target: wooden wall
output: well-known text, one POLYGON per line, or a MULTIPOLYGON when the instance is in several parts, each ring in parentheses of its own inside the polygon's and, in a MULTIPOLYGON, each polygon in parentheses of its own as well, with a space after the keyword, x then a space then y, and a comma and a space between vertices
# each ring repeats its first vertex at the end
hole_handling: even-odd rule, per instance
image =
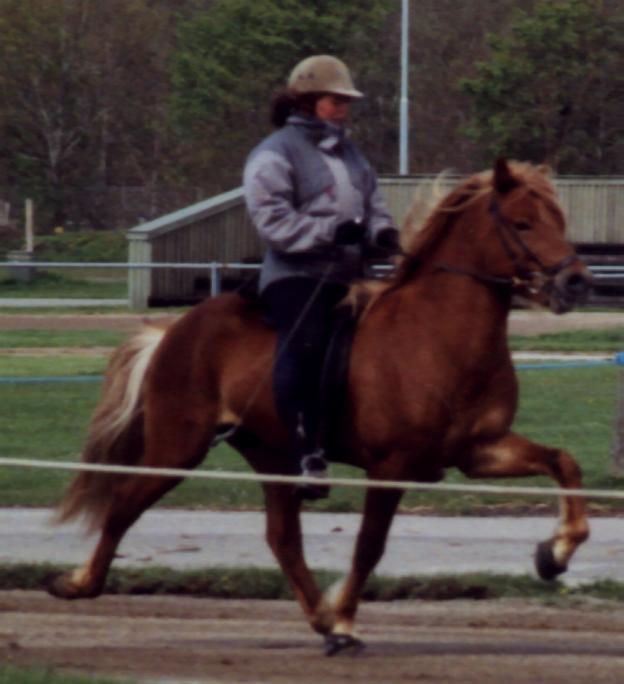
MULTIPOLYGON (((156 303, 188 303, 210 293, 211 262, 226 263, 259 262, 264 249, 245 212, 242 191, 238 188, 129 230, 129 261, 136 263, 199 263, 207 266, 196 269, 133 269, 129 271, 129 292, 132 308, 143 308, 156 303)), ((560 201, 567 215, 569 236, 576 244, 624 244, 624 178, 578 177, 555 178, 560 201)), ((438 199, 456 185, 459 179, 451 176, 434 179, 430 177, 387 177, 380 179, 380 187, 397 222, 402 223, 415 197, 429 198, 435 186, 438 199)), ((221 273, 223 277, 240 277, 241 272, 233 269, 221 273)))

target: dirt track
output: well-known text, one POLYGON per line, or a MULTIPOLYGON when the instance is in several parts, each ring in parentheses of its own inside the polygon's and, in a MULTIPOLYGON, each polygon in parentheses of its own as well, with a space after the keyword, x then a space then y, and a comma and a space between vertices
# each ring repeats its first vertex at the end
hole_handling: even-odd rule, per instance
POLYGON ((321 639, 308 629, 295 603, 203 599, 105 596, 95 601, 66 603, 37 592, 1 592, 0 597, 0 662, 23 666, 41 665, 92 675, 121 675, 149 681, 238 682, 273 684, 316 684, 320 682, 363 682, 391 684, 408 681, 441 682, 476 682, 483 684, 622 682, 624 667, 624 614, 605 603, 584 603, 576 608, 558 609, 526 601, 455 601, 448 603, 402 602, 391 604, 363 604, 360 615, 360 636, 368 643, 365 651, 356 656, 323 657, 321 639))
MULTIPOLYGON (((126 314, 21 314, 0 314, 0 330, 23 329, 49 329, 68 330, 73 329, 90 330, 103 329, 130 332, 137 330, 144 321, 158 322, 176 319, 174 315, 158 313, 146 315, 126 314)), ((614 327, 624 327, 624 312, 573 312, 559 317, 546 311, 515 311, 511 314, 509 328, 511 334, 530 335, 584 329, 604 329, 614 327)))

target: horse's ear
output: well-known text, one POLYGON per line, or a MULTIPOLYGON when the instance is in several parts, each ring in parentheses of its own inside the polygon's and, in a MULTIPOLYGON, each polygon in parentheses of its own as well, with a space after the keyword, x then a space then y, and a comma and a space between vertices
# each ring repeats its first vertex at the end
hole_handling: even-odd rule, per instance
POLYGON ((493 186, 497 193, 503 195, 509 192, 519 185, 518 181, 514 177, 511 173, 506 158, 501 157, 496 160, 494 168, 493 186))

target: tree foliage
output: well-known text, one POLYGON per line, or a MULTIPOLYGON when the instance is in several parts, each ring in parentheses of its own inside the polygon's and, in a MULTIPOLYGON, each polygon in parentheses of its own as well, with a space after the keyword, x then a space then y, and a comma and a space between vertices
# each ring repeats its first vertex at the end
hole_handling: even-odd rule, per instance
POLYGON ((500 154, 549 163, 562 173, 615 173, 622 158, 624 71, 624 25, 622 13, 613 13, 597 0, 543 0, 537 4, 533 13, 516 12, 509 35, 490 35, 491 57, 477 65, 477 76, 463 81, 462 88, 472 99, 473 111, 468 133, 491 155, 500 154))
POLYGON ((3 141, 0 155, 7 181, 51 204, 55 221, 64 221, 68 192, 108 183, 113 172, 118 179, 135 176, 140 165, 136 156, 148 154, 154 137, 164 70, 161 54, 163 26, 161 19, 144 0, 59 0, 52 2, 33 0, 0 0, 0 92, 11 94, 0 101, 0 129, 3 141))
MULTIPOLYGON (((367 97, 353 106, 353 136, 380 173, 397 171, 400 82, 401 3, 396 0, 44 0, 0 0, 0 197, 17 202, 27 196, 37 199, 39 215, 49 227, 68 220, 104 227, 114 217, 152 217, 190 201, 238 186, 246 154, 269 130, 269 98, 299 60, 312 54, 329 53, 344 58, 367 97), (121 201, 114 212, 99 198, 116 186, 135 186, 147 201, 133 213, 121 201)), ((410 3, 410 172, 435 172, 451 167, 461 171, 479 170, 497 154, 553 163, 560 172, 614 173, 622 169, 623 76, 623 24, 621 0, 477 0, 466 4, 452 0, 422 0, 410 3)))
MULTIPOLYGON (((356 56, 369 55, 379 29, 389 13, 390 3, 386 0, 367 0, 356 3, 337 0, 318 0, 302 3, 297 0, 217 0, 208 11, 200 12, 180 24, 176 49, 172 62, 172 114, 176 129, 183 140, 191 139, 194 150, 199 138, 204 146, 203 164, 209 172, 210 168, 224 169, 225 159, 234 157, 238 160, 237 183, 245 153, 268 128, 268 104, 272 91, 285 85, 286 76, 298 61, 312 54, 335 54, 353 63, 356 56)), ((356 76, 362 63, 358 60, 355 68, 356 76)))

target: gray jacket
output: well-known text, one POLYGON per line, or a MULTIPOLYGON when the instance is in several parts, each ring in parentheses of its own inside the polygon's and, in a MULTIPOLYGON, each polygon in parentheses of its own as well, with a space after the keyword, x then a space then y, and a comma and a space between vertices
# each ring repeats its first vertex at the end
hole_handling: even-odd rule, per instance
POLYGON ((344 134, 343 129, 319 120, 296 115, 289 117, 287 125, 270 135, 251 152, 245 166, 243 186, 247 208, 254 224, 267 246, 260 281, 261 290, 274 281, 293 276, 306 276, 346 284, 363 275, 364 259, 363 246, 335 246, 334 239, 336 227, 345 220, 360 219, 367 227, 367 242, 373 246, 376 234, 382 229, 395 226, 377 186, 377 180, 374 171, 357 148, 344 134))

